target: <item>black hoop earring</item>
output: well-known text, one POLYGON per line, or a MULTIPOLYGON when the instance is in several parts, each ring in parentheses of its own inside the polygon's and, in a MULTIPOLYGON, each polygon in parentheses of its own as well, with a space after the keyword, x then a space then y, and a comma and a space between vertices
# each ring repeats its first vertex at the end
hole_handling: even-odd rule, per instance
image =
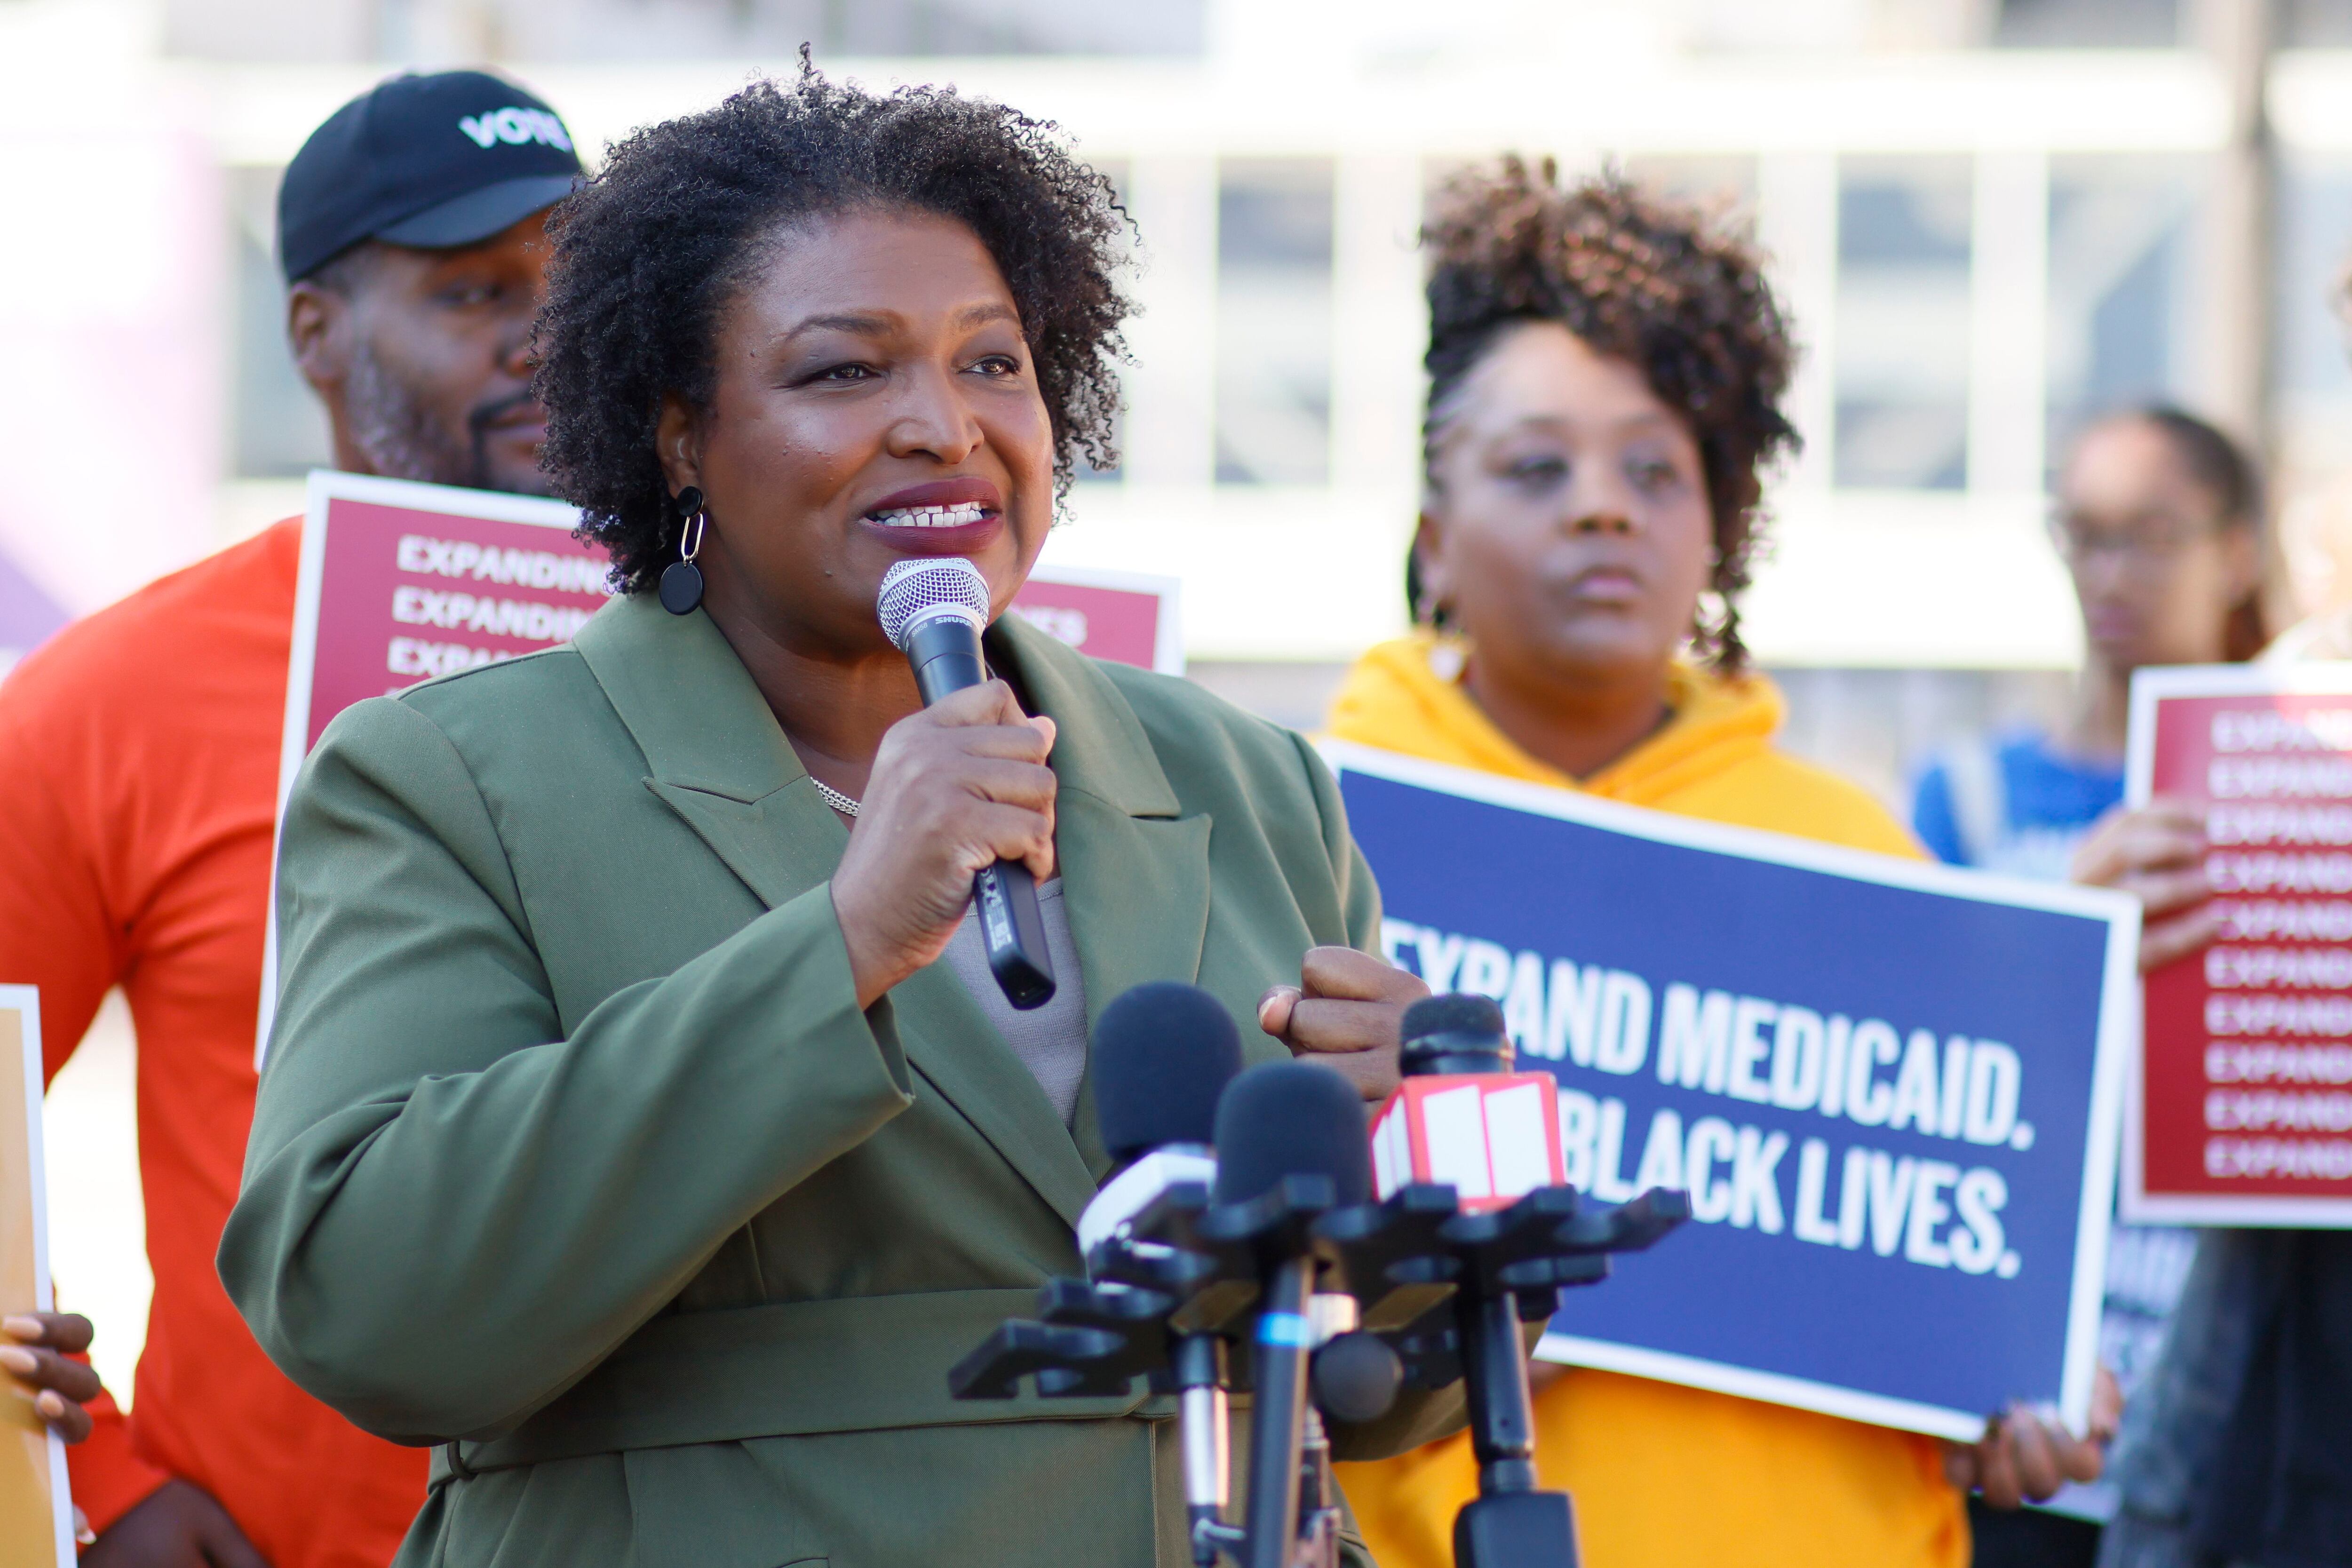
POLYGON ((677 616, 690 614, 700 605, 704 592, 704 577, 696 563, 708 527, 702 491, 690 485, 680 491, 674 503, 686 521, 681 525, 680 559, 667 565, 659 579, 658 596, 664 608, 677 616))

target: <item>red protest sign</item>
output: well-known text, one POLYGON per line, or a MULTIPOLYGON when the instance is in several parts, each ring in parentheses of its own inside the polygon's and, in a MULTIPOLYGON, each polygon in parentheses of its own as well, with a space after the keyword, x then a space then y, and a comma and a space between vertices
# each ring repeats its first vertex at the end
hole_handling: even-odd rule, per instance
POLYGON ((313 475, 299 583, 282 787, 290 788, 294 770, 333 717, 360 699, 394 692, 427 679, 563 643, 606 601, 604 550, 572 538, 578 514, 568 505, 537 499, 323 472, 313 475))
POLYGON ((2221 1225, 2352 1227, 2352 667, 2204 667, 2143 670, 2134 678, 2128 799, 2181 799, 2203 812, 2219 933, 2211 946, 2144 977, 2144 1041, 2126 1108, 2123 1210, 2127 1219, 2221 1225))
POLYGON ((1177 675, 1184 674, 1178 578, 1055 565, 1040 563, 1013 602, 1013 612, 1090 657, 1177 675))

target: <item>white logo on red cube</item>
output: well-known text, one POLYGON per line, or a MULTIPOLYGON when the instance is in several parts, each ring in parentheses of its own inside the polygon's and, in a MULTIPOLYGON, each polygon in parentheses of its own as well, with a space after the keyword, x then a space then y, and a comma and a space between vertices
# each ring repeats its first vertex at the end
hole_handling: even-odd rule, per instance
POLYGON ((1565 1182, 1555 1079, 1547 1073, 1408 1077, 1377 1116, 1371 1131, 1375 1187, 1381 1199, 1411 1183, 1437 1183, 1454 1186, 1465 1212, 1501 1209, 1538 1187, 1565 1182))

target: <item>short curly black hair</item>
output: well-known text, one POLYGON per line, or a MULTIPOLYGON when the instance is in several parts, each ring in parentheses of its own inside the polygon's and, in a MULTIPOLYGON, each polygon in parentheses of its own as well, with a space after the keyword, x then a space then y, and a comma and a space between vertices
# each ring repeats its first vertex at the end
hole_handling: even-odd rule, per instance
POLYGON ((914 210, 958 220, 974 231, 1005 277, 1030 346, 1055 443, 1057 481, 1066 488, 1079 458, 1111 467, 1124 320, 1132 309, 1115 281, 1130 229, 1106 178, 1074 157, 1053 125, 941 87, 907 87, 882 97, 824 79, 805 56, 796 80, 760 80, 712 109, 639 131, 613 148, 601 173, 552 212, 549 300, 538 323, 536 389, 549 414, 542 463, 559 494, 583 509, 582 535, 607 546, 623 592, 646 590, 677 554, 678 522, 656 449, 656 430, 666 395, 705 408, 714 390, 714 353, 720 312, 764 258, 778 227, 814 216, 873 208, 914 210))
MULTIPOLYGON (((1509 330, 1525 321, 1558 321, 1599 353, 1623 359, 1642 370, 1653 393, 1688 424, 1700 451, 1713 521, 1716 557, 1710 584, 1718 605, 1701 612, 1695 645, 1717 668, 1736 672, 1747 660, 1738 630, 1738 596, 1748 584, 1763 527, 1761 470, 1799 447, 1799 435, 1781 409, 1794 360, 1787 318, 1764 278, 1762 258, 1750 241, 1720 220, 1645 192, 1616 171, 1565 188, 1552 159, 1534 166, 1513 155, 1456 176, 1441 190, 1423 231, 1432 334, 1424 362, 1430 385, 1423 426, 1423 468, 1433 489, 1435 452, 1465 379, 1509 330)), ((1407 592, 1416 617, 1427 618, 1416 562, 1408 557, 1407 592)))

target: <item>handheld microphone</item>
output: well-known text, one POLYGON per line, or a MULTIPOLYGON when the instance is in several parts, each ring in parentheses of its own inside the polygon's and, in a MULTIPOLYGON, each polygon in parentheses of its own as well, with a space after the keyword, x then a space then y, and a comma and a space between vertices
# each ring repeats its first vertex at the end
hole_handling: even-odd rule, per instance
MULTIPOLYGON (((1361 1103, 1352 1085, 1330 1068, 1290 1061, 1259 1066, 1235 1078, 1220 1101, 1215 1122, 1218 1164, 1215 1194, 1220 1209, 1245 1204, 1278 1208, 1312 1194, 1318 1208, 1363 1205, 1370 1196, 1370 1170, 1361 1103)), ((1300 1510, 1298 1479, 1307 1436, 1308 1362, 1318 1338, 1309 1315, 1318 1261, 1304 1225, 1272 1226, 1259 1258, 1260 1297, 1255 1333, 1255 1391, 1245 1533, 1248 1568, 1287 1568, 1297 1546, 1300 1510)))
MULTIPOLYGON (((1095 1274, 1097 1247, 1115 1240, 1138 1249, 1159 1245, 1129 1239, 1127 1227, 1136 1215, 1179 1185, 1213 1185, 1217 1167, 1211 1151, 1220 1095, 1241 1070, 1242 1050, 1237 1027, 1221 1002, 1196 986, 1162 981, 1133 987, 1107 1005, 1094 1030, 1094 1090, 1101 1134, 1108 1152, 1125 1166, 1087 1205, 1077 1228, 1080 1253, 1095 1274)), ((1171 1333, 1171 1368, 1179 1395, 1179 1426, 1190 1541, 1199 1568, 1214 1568, 1218 1532, 1229 1498, 1228 1406, 1224 1343, 1214 1332, 1171 1333)))
MULTIPOLYGON (((908 656, 925 705, 988 680, 980 638, 989 617, 990 601, 985 581, 970 561, 955 556, 905 558, 887 569, 877 596, 877 613, 887 637, 908 656)), ((1055 995, 1055 981, 1032 875, 1024 865, 1000 859, 975 875, 973 894, 991 969, 1012 1006, 1025 1010, 1042 1006, 1055 995)))

